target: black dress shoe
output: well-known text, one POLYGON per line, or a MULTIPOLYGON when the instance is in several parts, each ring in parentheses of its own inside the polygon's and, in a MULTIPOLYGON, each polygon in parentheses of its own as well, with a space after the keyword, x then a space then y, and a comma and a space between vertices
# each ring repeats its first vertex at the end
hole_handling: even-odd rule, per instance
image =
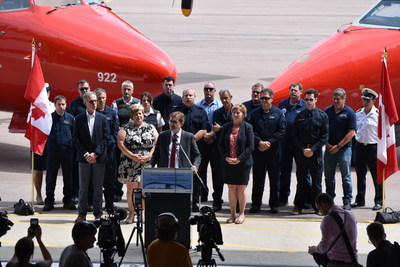
POLYGON ((260 212, 260 207, 256 206, 252 206, 249 211, 251 212, 249 213, 256 213, 260 212))
POLYGON ((288 201, 280 201, 279 203, 279 207, 284 207, 288 205, 288 201))
POLYGON ((361 207, 365 206, 365 203, 355 202, 351 204, 351 207, 356 208, 357 207, 361 207))
POLYGON ((375 211, 380 210, 382 209, 382 205, 378 203, 379 204, 375 204, 375 206, 371 209, 375 211))
POLYGON ((275 214, 278 213, 278 209, 276 208, 271 208, 270 211, 271 214, 275 214))
POLYGON ((70 204, 64 204, 63 207, 65 209, 72 210, 76 210, 76 206, 72 203, 68 203, 70 204))
POLYGON ((43 211, 50 211, 54 209, 54 205, 50 204, 45 204, 43 208, 43 211))
POLYGON ((214 211, 218 211, 222 209, 221 205, 214 204, 212 208, 213 208, 214 211))

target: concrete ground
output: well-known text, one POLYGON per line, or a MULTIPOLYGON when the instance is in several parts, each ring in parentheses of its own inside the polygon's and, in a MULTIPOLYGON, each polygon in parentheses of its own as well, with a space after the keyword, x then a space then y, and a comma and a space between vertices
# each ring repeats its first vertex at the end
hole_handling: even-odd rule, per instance
MULTIPOLYGON (((364 12, 374 1, 370 0, 336 1, 320 1, 314 0, 250 1, 209 0, 195 1, 191 17, 187 18, 180 15, 179 0, 173 8, 170 3, 160 0, 135 1, 127 0, 113 0, 109 4, 117 14, 168 52, 177 66, 178 74, 176 92, 180 93, 184 88, 193 87, 198 93, 198 100, 201 100, 201 88, 206 81, 215 81, 217 88, 232 88, 235 104, 249 99, 251 85, 259 81, 266 85, 306 49, 344 24, 352 21, 364 12)), ((292 193, 289 206, 281 209, 278 214, 270 215, 267 211, 269 206, 263 206, 262 212, 256 215, 248 214, 244 225, 229 225, 224 223, 229 215, 226 190, 224 196, 225 203, 222 211, 216 213, 223 232, 224 244, 219 247, 227 260, 223 263, 214 255, 218 265, 227 264, 241 266, 257 265, 270 266, 315 266, 313 259, 307 252, 308 246, 317 244, 320 238, 319 226, 321 218, 311 212, 296 216, 290 215, 293 199, 292 193)), ((1 210, 12 211, 13 204, 22 198, 28 201, 32 196, 30 166, 29 143, 21 134, 9 134, 7 127, 12 114, 0 112, 0 182, 1 210)), ((41 207, 35 207, 43 230, 43 239, 57 262, 64 247, 72 242, 70 234, 76 214, 62 209, 62 180, 59 176, 56 195, 57 207, 53 212, 41 213, 41 207)), ((372 182, 368 176, 367 185, 367 207, 353 210, 358 220, 358 247, 360 263, 365 265, 366 255, 373 247, 369 244, 365 229, 368 223, 374 219, 376 213, 371 210, 373 203, 373 187, 372 182)), ((1 238, 0 258, 3 262, 11 258, 15 242, 25 234, 31 217, 18 216, 10 214, 8 218, 16 224, 1 238)), ((386 205, 400 211, 400 198, 399 194, 400 174, 397 173, 386 182, 386 205)), ((126 263, 142 263, 142 256, 139 247, 132 243, 126 257, 126 263)), ((400 224, 385 225, 389 240, 400 240, 400 224)), ((99 248, 94 248, 88 252, 94 262, 100 262, 99 248)), ((126 240, 131 232, 133 225, 121 225, 126 240)), ((338 177, 336 201, 340 204, 341 184, 338 177)), ((194 247, 197 239, 196 229, 192 226, 191 239, 194 247)), ((192 259, 195 264, 199 258, 199 253, 192 253, 192 259)), ((262 202, 268 203, 268 185, 262 202)), ((354 194, 356 194, 355 173, 352 171, 354 194)), ((36 247, 35 259, 41 259, 40 253, 36 247)), ((117 204, 126 208, 126 201, 117 204)), ((295 192, 295 180, 290 188, 295 192)), ((251 182, 247 190, 250 198, 251 182)))

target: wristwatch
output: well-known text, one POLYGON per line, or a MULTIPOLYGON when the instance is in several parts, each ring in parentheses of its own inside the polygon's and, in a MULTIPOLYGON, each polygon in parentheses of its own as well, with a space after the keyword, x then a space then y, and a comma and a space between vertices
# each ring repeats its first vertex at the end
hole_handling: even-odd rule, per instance
POLYGON ((338 142, 337 146, 340 150, 341 148, 341 147, 339 143, 338 142))

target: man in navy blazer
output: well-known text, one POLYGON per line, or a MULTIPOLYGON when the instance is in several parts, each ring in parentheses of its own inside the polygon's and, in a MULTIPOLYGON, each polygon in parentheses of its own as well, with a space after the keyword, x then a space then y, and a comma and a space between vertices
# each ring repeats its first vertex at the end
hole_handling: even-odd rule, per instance
POLYGON ((83 100, 86 107, 86 112, 77 116, 75 119, 73 135, 73 141, 77 151, 77 159, 79 166, 79 198, 78 209, 79 215, 75 222, 86 220, 86 216, 88 204, 88 193, 90 177, 93 176, 93 211, 96 219, 100 218, 102 213, 102 190, 105 167, 105 163, 107 159, 107 155, 106 150, 107 146, 110 141, 110 130, 107 121, 107 117, 96 111, 97 105, 97 98, 95 92, 86 92, 83 96, 83 100))

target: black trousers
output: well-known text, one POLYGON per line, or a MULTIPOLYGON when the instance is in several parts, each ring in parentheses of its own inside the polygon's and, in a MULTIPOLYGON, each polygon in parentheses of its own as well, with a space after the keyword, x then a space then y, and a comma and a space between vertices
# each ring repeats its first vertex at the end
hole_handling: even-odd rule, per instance
POLYGON ((49 204, 53 205, 55 198, 55 190, 58 172, 60 166, 62 167, 63 183, 64 183, 63 188, 63 204, 70 204, 72 199, 72 193, 73 157, 73 152, 72 148, 63 148, 58 146, 52 145, 47 145, 47 152, 46 163, 47 167, 46 178, 46 193, 45 204, 49 204))
POLYGON ((260 207, 262 203, 262 198, 264 190, 266 172, 268 172, 270 189, 269 205, 271 208, 275 208, 279 207, 279 182, 280 160, 279 153, 278 153, 272 149, 262 152, 257 149, 253 153, 253 174, 252 201, 252 207, 260 207))
POLYGON ((375 204, 382 204, 382 185, 377 183, 377 144, 371 144, 365 145, 356 141, 355 150, 355 163, 357 179, 357 195, 355 201, 360 204, 365 205, 366 183, 367 166, 370 171, 375 189, 375 196, 374 198, 375 204))
MULTIPOLYGON (((213 203, 216 205, 221 205, 222 203, 223 186, 224 186, 222 174, 221 156, 218 150, 217 142, 213 142, 215 143, 209 144, 203 143, 202 146, 201 163, 199 167, 199 171, 198 172, 204 184, 207 185, 207 170, 208 164, 210 164, 212 173, 213 193, 212 195, 213 199, 213 203)), ((201 193, 203 200, 208 194, 208 190, 202 188, 201 193)))
POLYGON ((310 201, 314 209, 316 209, 315 204, 315 199, 322 191, 321 183, 322 181, 323 164, 322 153, 322 149, 318 149, 320 150, 315 151, 312 157, 306 157, 303 155, 303 151, 299 150, 296 154, 296 162, 297 168, 296 172, 297 180, 297 190, 294 202, 295 205, 303 208, 306 201, 310 201), (306 178, 309 172, 311 176, 311 188, 306 178))

